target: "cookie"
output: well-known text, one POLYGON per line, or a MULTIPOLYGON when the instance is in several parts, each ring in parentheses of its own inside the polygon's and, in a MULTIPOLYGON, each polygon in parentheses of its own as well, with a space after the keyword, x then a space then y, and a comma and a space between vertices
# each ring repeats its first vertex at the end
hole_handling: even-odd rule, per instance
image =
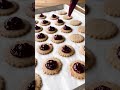
POLYGON ((37 66, 37 62, 38 64, 36 57, 35 59, 35 67, 37 66))
POLYGON ((45 15, 41 13, 38 18, 41 19, 45 19, 47 17, 45 15))
POLYGON ((66 33, 68 33, 72 32, 72 28, 66 25, 65 25, 61 28, 61 32, 66 33))
POLYGON ((2 0, 0 3, 0 16, 6 16, 16 12, 18 10, 19 6, 16 2, 12 1, 2 0))
POLYGON ((85 26, 80 26, 78 29, 79 32, 81 33, 85 33, 85 26))
POLYGON ((53 14, 52 13, 51 20, 55 20, 59 18, 57 15, 53 14))
POLYGON ((34 56, 35 52, 34 50, 35 50, 34 46, 34 42, 22 40, 23 41, 18 41, 16 42, 7 49, 5 53, 5 57, 6 57, 5 61, 10 65, 14 67, 20 68, 27 67, 35 65, 35 61, 34 58, 35 60, 34 56))
POLYGON ((80 49, 80 54, 85 55, 85 46, 82 46, 81 44, 80 49))
POLYGON ((46 41, 48 38, 48 36, 47 35, 43 33, 38 33, 40 34, 35 35, 35 41, 40 42, 46 41))
POLYGON ((111 65, 115 68, 119 70, 120 70, 120 43, 113 45, 109 51, 108 57, 107 61, 108 59, 108 63, 109 61, 111 65))
POLYGON ((47 28, 46 31, 48 34, 52 34, 57 32, 57 28, 56 28, 52 26, 51 26, 47 28))
POLYGON ((111 16, 115 16, 120 17, 120 7, 119 9, 120 5, 119 7, 120 3, 120 0, 114 0, 116 1, 112 0, 105 0, 104 7, 104 9, 105 13, 111 16))
POLYGON ((89 20, 87 23, 86 28, 86 34, 90 36, 91 37, 95 38, 96 39, 109 39, 113 37, 117 34, 118 30, 117 26, 113 23, 110 21, 103 19, 91 19, 93 20, 89 20))
POLYGON ((86 85, 86 90, 119 90, 120 88, 120 86, 114 83, 106 81, 99 81, 95 82, 87 86, 86 85))
POLYGON ((68 13, 66 11, 62 10, 63 11, 59 11, 58 14, 61 15, 66 15, 68 13))
POLYGON ((40 32, 44 29, 40 26, 35 25, 35 33, 36 33, 40 32))
POLYGON ((64 14, 63 19, 68 20, 70 20, 74 17, 71 16, 65 15, 64 14))
POLYGON ((60 55, 64 57, 68 57, 72 56, 75 52, 74 48, 72 46, 68 45, 62 45, 58 50, 59 55, 60 55))
POLYGON ((38 24, 40 22, 37 20, 35 20, 35 24, 38 24))
POLYGON ((71 35, 70 36, 70 40, 76 43, 80 43, 84 41, 84 37, 82 35, 78 34, 73 34, 71 35))
POLYGON ((55 22, 55 25, 59 26, 64 25, 65 22, 63 20, 59 19, 55 22))
POLYGON ((96 59, 93 53, 87 48, 85 48, 85 66, 86 70, 88 70, 94 66, 96 62, 96 59))
POLYGON ((73 20, 69 23, 73 26, 78 26, 82 24, 82 22, 78 20, 73 20))
POLYGON ((28 33, 31 29, 30 23, 27 21, 23 19, 16 17, 10 17, 10 18, 5 21, 5 22, 0 24, 0 28, 1 26, 0 31, 1 36, 8 37, 9 38, 13 38, 22 36, 28 33))
POLYGON ((80 79, 80 80, 85 78, 85 63, 84 62, 79 60, 77 60, 73 61, 70 65, 70 72, 72 76, 78 79, 80 79))
POLYGON ((0 90, 5 90, 5 85, 6 87, 5 82, 4 78, 0 76, 0 90))
POLYGON ((38 53, 44 55, 51 53, 53 50, 53 45, 48 43, 44 43, 46 44, 41 44, 37 49, 38 53))
POLYGON ((42 69, 43 67, 43 72, 48 75, 54 75, 59 73, 62 67, 62 64, 60 60, 56 58, 50 58, 46 60, 43 64, 42 69))
MULTIPOLYGON (((42 81, 41 77, 37 74, 35 74, 35 88, 39 88, 38 90, 40 90, 42 86, 42 81)), ((35 89, 35 90, 36 90, 37 89, 35 89)))
POLYGON ((42 20, 44 21, 40 22, 40 25, 45 26, 51 25, 50 24, 50 22, 46 20, 42 20))
POLYGON ((65 40, 64 36, 56 34, 56 36, 55 34, 52 38, 52 42, 56 43, 57 44, 64 42, 65 40))

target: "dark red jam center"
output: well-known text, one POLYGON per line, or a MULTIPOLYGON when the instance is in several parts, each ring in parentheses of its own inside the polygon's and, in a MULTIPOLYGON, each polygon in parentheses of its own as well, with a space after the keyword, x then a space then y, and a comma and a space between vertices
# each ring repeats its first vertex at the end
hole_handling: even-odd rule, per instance
POLYGON ((49 22, 47 20, 43 20, 42 22, 43 24, 47 24, 49 22))
POLYGON ((117 55, 120 60, 120 47, 118 47, 117 51, 117 55))
POLYGON ((56 40, 62 40, 63 38, 63 36, 61 35, 55 35, 54 38, 56 40))
POLYGON ((103 85, 100 86, 94 89, 95 90, 112 90, 110 88, 103 85))
POLYGON ((32 11, 35 11, 35 3, 36 2, 32 3, 32 11))
POLYGON ((82 64, 78 62, 76 62, 73 66, 73 70, 78 73, 80 74, 85 72, 85 66, 82 64))
POLYGON ((43 33, 39 33, 37 36, 38 39, 45 38, 45 35, 43 33))
POLYGON ((33 81, 28 85, 27 90, 35 90, 35 80, 33 81))
POLYGON ((72 29, 68 26, 66 25, 62 28, 65 30, 70 30, 72 29))
POLYGON ((56 69, 58 66, 58 65, 57 61, 52 60, 48 60, 46 64, 45 65, 47 69, 52 70, 56 69))
POLYGON ((39 49, 44 51, 45 50, 49 50, 50 49, 49 45, 45 44, 43 44, 39 47, 41 48, 39 49))
POLYGON ((44 17, 44 16, 41 12, 40 17, 44 17))
POLYGON ((35 25, 35 30, 37 30, 41 29, 39 26, 35 25))
POLYGON ((14 56, 15 56, 19 58, 29 57, 33 55, 34 55, 34 47, 33 46, 28 44, 29 43, 25 43, 21 44, 16 44, 10 51, 10 53, 14 56))
POLYGON ((56 21, 59 23, 64 23, 63 20, 59 19, 56 21))
POLYGON ((54 13, 52 16, 52 18, 56 18, 57 17, 54 13))
POLYGON ((57 30, 53 27, 51 26, 47 29, 50 31, 54 31, 57 30))
POLYGON ((66 53, 70 53, 71 52, 71 48, 65 45, 65 46, 62 47, 62 52, 66 53))
POLYGON ((24 27, 24 23, 23 23, 22 19, 21 19, 17 17, 12 17, 10 18, 4 23, 4 27, 8 30, 18 30, 24 27))
POLYGON ((0 0, 0 9, 8 9, 12 7, 14 5, 12 3, 6 0, 0 0))

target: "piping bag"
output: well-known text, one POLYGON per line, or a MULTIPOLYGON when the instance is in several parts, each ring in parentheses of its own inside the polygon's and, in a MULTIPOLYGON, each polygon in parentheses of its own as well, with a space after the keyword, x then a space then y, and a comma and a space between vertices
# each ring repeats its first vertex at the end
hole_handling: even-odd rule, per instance
POLYGON ((71 0, 70 2, 68 15, 70 17, 78 1, 79 0, 71 0))

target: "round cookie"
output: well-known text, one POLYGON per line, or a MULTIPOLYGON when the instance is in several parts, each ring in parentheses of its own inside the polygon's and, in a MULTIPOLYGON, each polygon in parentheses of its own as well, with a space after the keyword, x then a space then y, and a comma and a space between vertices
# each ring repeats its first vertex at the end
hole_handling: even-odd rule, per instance
POLYGON ((78 29, 79 32, 81 33, 85 33, 85 26, 80 26, 78 29))
POLYGON ((61 28, 61 32, 66 33, 68 33, 72 32, 72 28, 66 25, 65 25, 61 28))
POLYGON ((36 33, 40 32, 44 29, 40 26, 35 25, 35 33, 36 33))
POLYGON ((41 13, 38 18, 41 19, 45 19, 47 17, 45 15, 41 13))
POLYGON ((91 37, 95 38, 96 39, 109 39, 116 35, 118 31, 118 30, 117 26, 113 23, 104 19, 93 19, 89 21, 88 20, 86 27, 86 34, 87 34, 91 37))
POLYGON ((17 11, 19 7, 17 3, 13 1, 2 0, 0 3, 1 4, 0 9, 0 16, 6 16, 16 12, 17 11), (5 3, 6 3, 6 4, 5 5, 5 3))
POLYGON ((56 43, 57 44, 64 42, 65 40, 64 36, 56 34, 56 36, 55 34, 52 38, 52 42, 56 43))
POLYGON ((80 43, 84 41, 84 37, 79 34, 74 34, 70 35, 70 40, 76 43, 80 43))
POLYGON ((62 45, 58 50, 59 55, 60 55, 64 57, 68 57, 72 56, 75 52, 74 48, 72 46, 68 45, 62 45))
POLYGON ((119 9, 120 5, 119 7, 120 3, 120 0, 114 0, 116 1, 112 0, 105 0, 104 5, 104 9, 105 13, 111 16, 115 16, 120 17, 120 7, 119 9))
POLYGON ((50 24, 50 22, 46 20, 42 20, 44 21, 40 22, 40 25, 45 26, 51 25, 50 24))
POLYGON ((55 20, 59 18, 57 15, 53 14, 52 13, 51 20, 55 20))
POLYGON ((85 78, 85 63, 83 61, 77 60, 73 62, 70 64, 70 72, 72 76, 78 79, 80 79, 80 80, 85 78))
POLYGON ((85 46, 80 46, 80 54, 85 55, 85 46))
POLYGON ((68 20, 70 20, 74 17, 71 16, 65 15, 64 14, 63 19, 68 20))
POLYGON ((66 15, 68 13, 66 11, 62 10, 63 11, 59 11, 58 14, 61 15, 66 15))
POLYGON ((27 67, 35 65, 35 61, 34 58, 35 60, 34 55, 35 54, 34 51, 35 53, 34 48, 35 50, 34 46, 34 42, 22 40, 23 41, 18 41, 16 42, 12 45, 6 50, 5 55, 6 58, 5 59, 8 64, 14 67, 21 68, 27 67))
POLYGON ((82 24, 82 22, 78 20, 73 20, 69 23, 73 26, 78 26, 82 24))
POLYGON ((19 37, 24 35, 28 33, 31 29, 30 23, 27 21, 17 17, 12 17, 8 19, 5 21, 6 22, 0 24, 0 28, 1 26, 0 30, 0 34, 5 37, 12 38, 19 37))
POLYGON ((35 35, 35 41, 40 42, 46 41, 48 38, 48 36, 47 35, 43 33, 38 33, 40 34, 35 35))
POLYGON ((0 76, 0 90, 5 90, 5 85, 6 87, 5 82, 4 78, 0 76))
POLYGON ((120 43, 117 44, 111 47, 110 51, 109 49, 108 59, 107 59, 113 67, 119 70, 120 70, 120 43))
POLYGON ((55 25, 59 26, 64 25, 65 22, 63 20, 59 19, 55 22, 55 25))
POLYGON ((56 58, 50 58, 46 60, 43 64, 43 72, 48 75, 52 75, 57 74, 59 73, 62 67, 62 64, 60 60, 56 58))
POLYGON ((37 49, 38 53, 44 55, 51 53, 53 50, 53 45, 48 43, 44 43, 46 44, 41 44, 37 49))
POLYGON ((119 90, 120 89, 120 85, 119 87, 117 84, 106 81, 98 81, 96 82, 95 82, 87 86, 86 85, 86 90, 119 90))
POLYGON ((57 28, 56 28, 52 26, 51 26, 47 28, 46 31, 48 34, 52 34, 57 32, 57 28))

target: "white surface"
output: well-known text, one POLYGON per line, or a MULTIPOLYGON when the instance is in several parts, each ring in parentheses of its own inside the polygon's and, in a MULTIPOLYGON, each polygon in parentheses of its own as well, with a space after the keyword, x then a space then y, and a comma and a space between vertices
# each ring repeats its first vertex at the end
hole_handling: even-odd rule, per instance
MULTIPOLYGON (((85 61, 85 57, 81 54, 79 52, 79 48, 80 46, 85 44, 85 42, 84 42, 77 44, 73 43, 69 38, 70 35, 76 33, 78 33, 78 27, 79 26, 71 26, 70 24, 70 20, 64 20, 61 15, 56 14, 60 11, 53 11, 45 13, 44 13, 47 17, 46 21, 47 20, 49 20, 51 22, 51 26, 55 26, 58 30, 55 34, 49 34, 45 33, 47 32, 45 31, 48 26, 46 27, 47 26, 42 27, 44 28, 42 32, 43 33, 47 34, 49 36, 47 37, 49 37, 47 41, 41 43, 39 42, 35 42, 36 49, 40 44, 45 43, 52 43, 54 48, 52 53, 51 53, 47 55, 40 55, 36 50, 35 53, 36 53, 35 56, 37 58, 38 62, 38 64, 35 71, 37 73, 42 77, 43 85, 42 90, 71 90, 85 83, 85 80, 78 80, 73 77, 70 75, 69 66, 70 63, 75 60, 80 60, 85 61), (60 59, 63 64, 63 66, 61 72, 59 74, 51 76, 49 75, 44 74, 42 68, 42 64, 45 60, 46 59, 51 57, 56 57, 60 59), (64 26, 63 25, 61 26, 57 26, 54 24, 56 20, 50 20, 50 17, 53 13, 57 15, 63 20, 65 21, 65 24, 73 28, 73 32, 72 33, 68 33, 66 34, 61 32, 60 28, 64 26), (64 44, 71 45, 73 48, 74 46, 75 51, 75 55, 74 55, 70 57, 63 57, 58 54, 58 48, 62 45, 64 44), (53 43, 51 40, 52 36, 56 34, 60 34, 63 35, 66 39, 64 43, 58 44, 53 43)), ((81 25, 85 25, 85 15, 75 10, 74 11, 72 15, 74 18, 71 20, 75 19, 73 20, 78 20, 82 21, 83 24, 81 25)), ((68 11, 68 7, 66 4, 64 10, 67 11, 68 11)), ((36 15, 36 20, 40 21, 42 20, 38 19, 38 15, 36 15)), ((79 34, 80 34, 85 37, 85 34, 83 34, 79 33, 79 34)), ((41 24, 37 24, 38 26, 41 24)))

